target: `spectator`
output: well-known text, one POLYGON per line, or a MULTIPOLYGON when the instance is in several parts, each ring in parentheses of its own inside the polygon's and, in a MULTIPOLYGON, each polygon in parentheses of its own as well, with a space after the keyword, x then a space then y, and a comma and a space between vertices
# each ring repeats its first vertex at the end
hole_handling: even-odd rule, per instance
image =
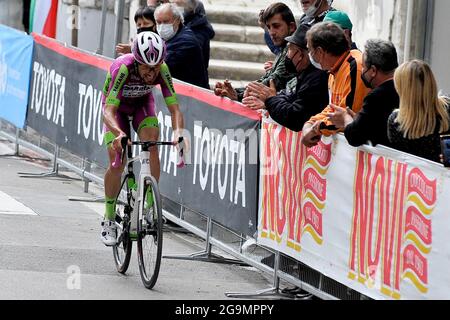
POLYGON ((327 22, 323 22, 313 26, 307 33, 307 41, 311 63, 320 69, 329 71, 329 81, 330 103, 321 113, 311 118, 304 126, 302 141, 307 147, 312 147, 318 144, 322 135, 328 136, 343 131, 332 124, 328 119, 329 115, 339 108, 345 109, 350 108, 354 113, 358 113, 361 109, 363 104, 363 100, 369 91, 365 86, 361 78, 362 62, 362 53, 356 50, 351 50, 348 41, 342 28, 333 23, 327 22))
MULTIPOLYGON (((151 31, 152 32, 157 33, 156 28, 156 22, 154 16, 155 8, 148 6, 145 7, 142 7, 137 10, 134 16, 134 20, 136 25, 137 34, 147 31, 151 31)), ((119 43, 116 47, 116 52, 120 55, 131 53, 131 44, 119 43)))
POLYGON ((203 57, 202 51, 194 34, 191 29, 183 25, 184 21, 183 15, 175 5, 170 3, 166 3, 157 7, 155 11, 155 17, 157 24, 157 30, 161 37, 166 41, 168 54, 165 61, 171 71, 173 77, 188 83, 201 87, 209 89, 208 77, 206 68, 203 57))
MULTIPOLYGON (((334 0, 298 0, 300 7, 304 13, 300 20, 298 25, 307 24, 311 26, 317 23, 322 22, 325 16, 329 11, 336 10, 330 6, 334 0)), ((280 49, 274 45, 272 40, 271 40, 267 30, 266 29, 264 37, 266 43, 269 48, 274 54, 278 54, 280 49)))
MULTIPOLYGON (((267 8, 264 13, 263 20, 269 30, 271 38, 276 46, 281 46, 283 49, 281 53, 277 56, 272 68, 270 68, 262 78, 257 81, 267 86, 270 86, 270 81, 273 80, 277 91, 280 91, 285 88, 288 81, 296 76, 296 74, 287 72, 285 66, 285 59, 287 52, 287 43, 285 39, 288 36, 292 35, 296 29, 295 19, 291 10, 283 3, 274 3, 267 8)), ((244 98, 245 88, 234 89, 227 80, 223 83, 220 82, 216 83, 214 91, 216 95, 229 98, 233 100, 237 100, 241 102, 244 98)))
POLYGON ((393 110, 398 108, 399 104, 399 97, 395 88, 393 78, 395 70, 398 66, 398 61, 396 49, 391 42, 382 40, 368 40, 365 46, 365 51, 363 55, 363 67, 361 76, 363 81, 367 87, 373 89, 364 100, 362 110, 356 117, 353 112, 338 108, 335 113, 330 115, 330 120, 337 128, 345 128, 345 136, 351 146, 358 147, 370 141, 374 145, 380 144, 389 146, 389 141, 387 135, 387 121, 393 110))
POLYGON ((400 104, 399 109, 394 111, 390 116, 388 122, 388 138, 393 148, 408 153, 433 161, 440 163, 440 156, 441 152, 440 145, 440 134, 449 134, 450 124, 449 105, 450 101, 446 98, 438 95, 437 83, 431 69, 427 63, 418 60, 414 60, 402 64, 396 71, 394 75, 394 82, 400 98, 400 104))
POLYGON ((192 30, 199 43, 203 53, 204 63, 208 70, 209 65, 210 53, 210 41, 214 38, 215 34, 214 30, 212 26, 209 22, 207 18, 204 6, 202 2, 198 0, 171 0, 171 2, 176 4, 183 12, 185 26, 186 26, 192 30))
POLYGON ((302 130, 304 123, 314 115, 320 112, 329 100, 328 93, 328 74, 316 68, 310 63, 306 40, 306 33, 309 29, 309 25, 301 25, 292 36, 286 38, 288 45, 288 51, 286 59, 286 70, 297 73, 297 85, 295 92, 282 91, 278 96, 272 80, 271 89, 257 82, 248 84, 249 97, 243 99, 243 104, 252 109, 267 109, 270 115, 275 121, 291 130, 298 132, 302 130))
POLYGON ((344 31, 345 35, 348 40, 352 50, 356 50, 358 49, 355 43, 353 42, 352 37, 352 33, 353 25, 348 15, 344 12, 335 10, 336 11, 329 11, 325 16, 323 22, 333 22, 340 26, 344 31))
POLYGON ((331 7, 333 0, 298 0, 299 3, 304 14, 300 19, 299 24, 307 24, 311 26, 318 23, 323 22, 324 19, 327 13, 336 10, 331 7))
MULTIPOLYGON (((270 37, 269 33, 267 30, 266 25, 263 21, 263 18, 265 9, 261 9, 258 18, 258 23, 260 27, 264 30, 264 39, 266 44, 270 50, 274 55, 278 55, 281 51, 281 48, 277 46, 276 47, 270 37)), ((273 61, 270 62, 273 63, 273 61)))

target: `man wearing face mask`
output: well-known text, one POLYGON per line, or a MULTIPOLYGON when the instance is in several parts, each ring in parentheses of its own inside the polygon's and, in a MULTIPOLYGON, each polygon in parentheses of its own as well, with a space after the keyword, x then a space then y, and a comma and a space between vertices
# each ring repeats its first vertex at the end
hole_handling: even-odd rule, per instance
MULTIPOLYGON (((148 6, 142 7, 137 10, 135 14, 134 19, 136 26, 137 34, 148 31, 156 33, 156 22, 154 16, 155 8, 148 6)), ((116 51, 118 55, 121 55, 131 53, 131 44, 119 43, 116 47, 116 51)))
POLYGON ((209 65, 210 55, 210 41, 214 38, 215 34, 214 30, 212 26, 207 19, 205 9, 202 2, 198 0, 171 0, 170 2, 176 4, 183 14, 184 18, 184 25, 192 30, 199 43, 203 53, 204 63, 208 70, 209 65))
POLYGON ((248 107, 255 110, 262 109, 267 109, 272 119, 291 130, 297 132, 301 131, 306 121, 315 114, 319 113, 328 102, 328 74, 325 72, 316 68, 310 63, 306 40, 306 33, 309 29, 309 25, 301 25, 292 36, 287 37, 288 47, 288 51, 285 63, 287 71, 297 74, 297 85, 294 92, 288 92, 288 88, 277 95, 273 82, 270 88, 256 82, 249 84, 248 89, 249 96, 243 99, 243 104, 248 107))
POLYGON ((351 146, 358 147, 370 141, 374 145, 381 144, 386 146, 390 145, 387 132, 388 119, 393 110, 398 109, 399 105, 399 96, 395 88, 393 79, 394 73, 398 65, 397 53, 395 47, 390 41, 378 40, 368 40, 365 46, 365 51, 363 55, 363 67, 361 76, 362 80, 367 87, 373 89, 364 100, 362 111, 356 115, 352 112, 341 109, 330 115, 330 120, 337 128, 345 128, 345 136, 351 146))
POLYGON ((362 53, 357 50, 350 50, 350 45, 342 28, 331 22, 323 22, 313 26, 307 33, 307 41, 311 63, 318 68, 329 72, 329 84, 330 100, 328 105, 321 113, 314 116, 306 123, 303 129, 302 143, 306 146, 310 148, 317 145, 321 139, 322 135, 329 136, 344 131, 331 123, 329 116, 340 108, 345 110, 348 108, 356 114, 362 109, 363 101, 366 96, 370 91, 364 84, 361 78, 362 72, 362 53))
POLYGON ((155 13, 155 18, 157 25, 157 30, 162 39, 166 41, 168 54, 165 60, 172 74, 173 78, 204 88, 209 89, 208 76, 206 67, 204 61, 202 50, 192 30, 184 25, 184 18, 178 7, 174 4, 170 3, 165 3, 156 8, 155 13))
POLYGON ((300 6, 304 14, 300 19, 300 24, 307 24, 311 26, 315 24, 319 23, 323 21, 327 13, 331 11, 335 11, 335 9, 331 7, 333 0, 298 0, 300 6))

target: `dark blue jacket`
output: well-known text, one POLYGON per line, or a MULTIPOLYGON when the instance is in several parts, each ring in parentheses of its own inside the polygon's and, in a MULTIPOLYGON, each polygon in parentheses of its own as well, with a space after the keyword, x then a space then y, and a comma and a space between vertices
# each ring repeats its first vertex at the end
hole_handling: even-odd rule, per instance
POLYGON ((169 67, 172 77, 185 82, 204 88, 210 89, 208 81, 207 71, 204 62, 202 51, 192 30, 182 25, 181 27, 173 38, 166 42, 167 44, 167 56, 165 60, 166 63, 169 67))
POLYGON ((189 27, 193 32, 199 43, 202 49, 204 61, 206 68, 210 67, 209 66, 210 52, 210 41, 215 37, 215 32, 212 26, 207 19, 205 11, 203 4, 200 2, 194 12, 189 12, 184 16, 185 22, 185 26, 189 27))

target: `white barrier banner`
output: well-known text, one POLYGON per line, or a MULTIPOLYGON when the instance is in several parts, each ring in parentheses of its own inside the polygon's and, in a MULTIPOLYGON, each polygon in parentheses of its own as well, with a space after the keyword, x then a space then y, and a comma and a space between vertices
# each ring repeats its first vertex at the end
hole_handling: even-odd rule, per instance
POLYGON ((310 149, 303 147, 300 142, 300 135, 265 119, 262 126, 261 145, 261 168, 258 243, 286 254, 319 271, 325 275, 373 299, 450 299, 450 275, 448 268, 450 262, 450 171, 437 164, 386 148, 352 148, 341 135, 324 139, 317 147, 310 149))

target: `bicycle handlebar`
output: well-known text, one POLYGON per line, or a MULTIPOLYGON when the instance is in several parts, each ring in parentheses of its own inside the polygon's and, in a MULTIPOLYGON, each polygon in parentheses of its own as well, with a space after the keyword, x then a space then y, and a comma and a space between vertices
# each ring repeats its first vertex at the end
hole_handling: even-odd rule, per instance
MULTIPOLYGON (((184 157, 184 151, 185 145, 184 138, 181 136, 177 142, 150 141, 143 142, 137 141, 131 141, 130 145, 136 145, 145 146, 148 148, 155 146, 179 146, 177 163, 177 167, 181 168, 185 166, 184 157)), ((122 153, 116 151, 116 156, 114 161, 112 163, 112 168, 118 168, 123 162, 124 157, 128 146, 129 146, 128 141, 129 141, 128 137, 124 137, 121 139, 122 153)))

